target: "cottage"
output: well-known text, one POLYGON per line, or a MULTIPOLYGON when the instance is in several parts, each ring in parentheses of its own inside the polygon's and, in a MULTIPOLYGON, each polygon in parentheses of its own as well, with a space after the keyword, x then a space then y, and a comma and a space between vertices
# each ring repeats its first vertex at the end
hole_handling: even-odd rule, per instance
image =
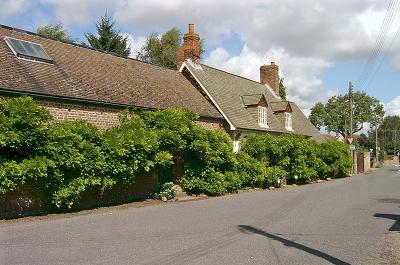
POLYGON ((165 68, 79 45, 48 39, 26 31, 0 25, 0 96, 5 97, 27 95, 31 96, 41 105, 50 110, 56 120, 75 119, 82 119, 106 129, 118 124, 118 112, 123 109, 130 108, 152 109, 181 108, 191 110, 200 116, 198 123, 207 128, 223 128, 228 132, 234 143, 234 149, 239 151, 240 139, 251 133, 269 133, 275 135, 287 133, 298 133, 319 141, 326 140, 306 117, 294 102, 282 100, 279 96, 279 66, 273 62, 260 67, 260 83, 200 63, 200 36, 195 32, 193 24, 189 24, 189 32, 184 35, 184 43, 177 55, 177 66, 179 71, 165 68))
POLYGON ((226 122, 225 130, 230 134, 234 143, 234 149, 238 151, 240 144, 240 139, 251 133, 261 133, 266 132, 276 135, 286 133, 294 133, 304 135, 318 141, 325 141, 325 137, 315 128, 295 103, 281 99, 279 95, 279 67, 273 62, 269 65, 264 65, 260 67, 260 82, 256 82, 200 63, 200 37, 194 30, 194 24, 189 24, 189 32, 184 35, 184 43, 178 54, 177 65, 180 71, 194 86, 198 88, 223 116, 226 122))
POLYGON ((179 72, 129 58, 125 58, 79 45, 43 38, 33 33, 5 26, 0 25, 0 96, 5 97, 27 95, 32 97, 41 105, 49 109, 56 120, 61 121, 67 119, 82 119, 92 123, 102 128, 108 128, 118 124, 118 112, 123 109, 130 108, 152 109, 181 108, 191 110, 200 116, 198 122, 203 126, 209 128, 221 128, 224 121, 223 117, 205 97, 179 72))

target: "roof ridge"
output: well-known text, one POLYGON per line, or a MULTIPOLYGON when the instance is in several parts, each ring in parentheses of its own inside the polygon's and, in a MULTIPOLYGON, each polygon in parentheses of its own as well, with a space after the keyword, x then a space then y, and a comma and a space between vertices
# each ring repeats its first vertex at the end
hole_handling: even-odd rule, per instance
POLYGON ((115 53, 106 51, 99 49, 93 48, 83 43, 70 42, 62 40, 54 39, 44 36, 37 34, 37 33, 22 29, 9 26, 0 23, 0 28, 6 29, 30 35, 39 37, 45 39, 62 43, 67 44, 86 49, 96 51, 101 53, 106 54, 123 59, 131 60, 150 65, 162 68, 168 70, 176 71, 174 69, 168 68, 167 67, 148 62, 134 58, 120 55, 115 53))
POLYGON ((200 64, 202 65, 215 70, 231 75, 237 77, 253 82, 257 84, 262 85, 262 84, 256 81, 242 76, 232 73, 228 72, 224 70, 219 69, 205 64, 200 64))

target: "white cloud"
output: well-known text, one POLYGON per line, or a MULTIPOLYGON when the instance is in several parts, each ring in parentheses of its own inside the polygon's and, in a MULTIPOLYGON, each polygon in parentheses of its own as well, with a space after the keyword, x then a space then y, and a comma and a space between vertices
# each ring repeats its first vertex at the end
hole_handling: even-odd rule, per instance
POLYGON ((61 1, 57 0, 44 0, 42 1, 54 7, 57 19, 65 24, 72 25, 80 25, 92 21, 93 18, 98 19, 99 16, 104 14, 108 9, 112 9, 114 4, 110 1, 104 0, 65 0, 61 1))
POLYGON ((0 18, 9 17, 23 12, 28 9, 29 5, 29 2, 25 0, 1 0, 0 3, 0 18))
POLYGON ((134 38, 132 34, 126 33, 123 35, 126 36, 128 41, 128 45, 130 45, 131 51, 131 52, 129 56, 133 58, 136 58, 137 53, 140 51, 145 44, 146 40, 146 37, 144 36, 140 36, 136 38, 134 38))
POLYGON ((400 96, 398 96, 394 98, 394 99, 387 103, 385 107, 386 111, 386 115, 399 115, 400 117, 400 96))
POLYGON ((259 82, 259 67, 264 64, 268 64, 272 61, 276 61, 281 70, 281 74, 285 79, 285 84, 287 87, 289 100, 295 101, 301 109, 308 109, 318 100, 324 100, 328 95, 322 91, 322 81, 317 77, 320 72, 330 66, 330 63, 321 59, 309 57, 299 57, 289 55, 284 49, 278 48, 273 48, 268 50, 261 54, 250 50, 246 44, 239 55, 231 56, 224 48, 219 47, 212 51, 209 56, 204 60, 205 64, 231 72, 259 82))

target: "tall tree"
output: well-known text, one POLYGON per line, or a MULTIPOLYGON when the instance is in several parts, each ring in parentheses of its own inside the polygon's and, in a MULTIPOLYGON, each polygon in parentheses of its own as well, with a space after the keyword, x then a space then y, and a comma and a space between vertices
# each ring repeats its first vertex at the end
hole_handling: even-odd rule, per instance
MULTIPOLYGON (((345 95, 339 95, 331 97, 326 104, 319 102, 311 109, 311 113, 309 117, 310 121, 318 128, 325 127, 329 131, 339 132, 344 138, 350 134, 350 118, 349 95, 345 95)), ((353 133, 360 131, 363 127, 365 123, 379 124, 384 115, 384 110, 383 106, 377 99, 366 94, 365 92, 358 91, 353 93, 353 133)))
POLYGON ((286 100, 287 98, 286 90, 286 86, 284 84, 284 78, 280 78, 279 85, 279 95, 282 99, 286 100))
POLYGON ((72 42, 74 41, 72 37, 69 34, 67 29, 65 29, 62 23, 58 23, 56 24, 52 24, 41 26, 37 28, 37 34, 41 36, 56 40, 58 40, 68 42, 72 42))
POLYGON ((378 128, 378 137, 380 144, 381 148, 390 154, 396 153, 400 151, 400 116, 386 116, 383 120, 383 121, 378 128))
POLYGON ((91 47, 94 48, 118 54, 122 56, 129 56, 130 52, 130 47, 128 43, 127 37, 122 35, 119 30, 115 29, 115 22, 106 13, 96 24, 97 36, 91 33, 85 33, 85 36, 91 47))
MULTIPOLYGON (((152 33, 147 39, 145 44, 141 50, 137 53, 137 59, 169 68, 176 69, 177 53, 183 42, 183 37, 181 31, 174 27, 161 35, 157 33, 152 33)), ((203 44, 202 46, 203 40, 201 40, 201 47, 200 54, 204 54, 203 44)))

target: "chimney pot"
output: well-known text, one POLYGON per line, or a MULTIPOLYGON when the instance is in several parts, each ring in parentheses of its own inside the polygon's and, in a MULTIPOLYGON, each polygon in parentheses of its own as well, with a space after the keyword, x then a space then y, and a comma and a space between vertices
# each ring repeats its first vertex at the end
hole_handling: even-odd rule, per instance
POLYGON ((194 24, 189 24, 189 33, 194 33, 194 24))

